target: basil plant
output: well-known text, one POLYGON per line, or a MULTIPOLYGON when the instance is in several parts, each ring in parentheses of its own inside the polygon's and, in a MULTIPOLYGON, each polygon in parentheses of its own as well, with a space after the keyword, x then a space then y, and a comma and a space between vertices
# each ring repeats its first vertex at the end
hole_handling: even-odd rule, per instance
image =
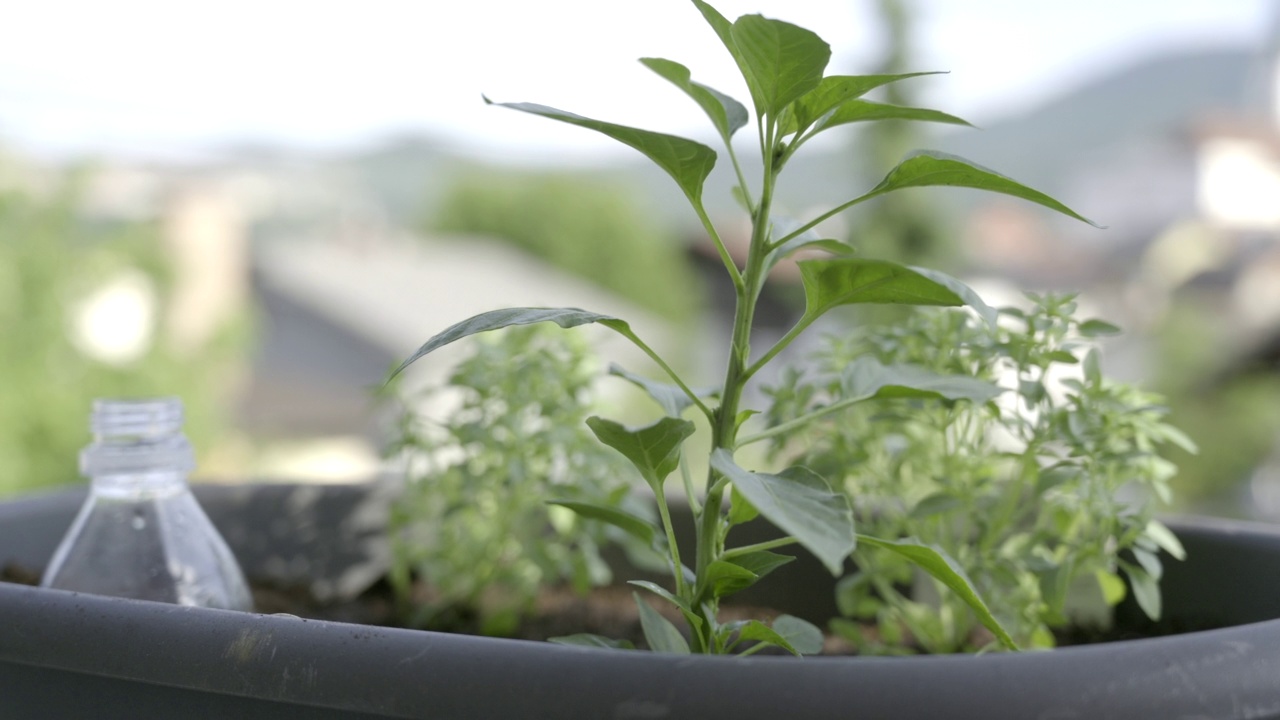
MULTIPOLYGON (((795 25, 753 14, 730 21, 703 0, 692 3, 736 64, 750 93, 750 106, 692 79, 690 69, 671 59, 645 58, 640 62, 700 106, 713 125, 738 181, 732 190, 751 218, 749 253, 739 267, 703 204, 704 185, 718 159, 717 151, 695 140, 599 120, 534 103, 488 103, 599 132, 640 152, 671 176, 714 245, 737 298, 724 381, 712 392, 697 392, 621 318, 576 308, 512 308, 486 312, 453 325, 426 341, 396 372, 448 344, 474 334, 512 326, 548 322, 567 329, 591 323, 604 326, 635 344, 671 380, 660 384, 622 370, 618 374, 644 387, 663 413, 649 425, 633 428, 598 416, 586 420, 595 437, 630 460, 653 492, 659 517, 657 525, 620 509, 574 500, 549 499, 588 518, 607 522, 660 550, 672 569, 670 586, 636 581, 637 590, 652 593, 675 606, 687 627, 682 631, 636 594, 643 629, 651 650, 681 653, 753 653, 772 645, 800 655, 821 650, 821 633, 806 621, 784 615, 767 624, 759 620, 720 622, 718 610, 723 599, 750 586, 793 558, 774 551, 798 543, 838 576, 855 548, 877 548, 909 561, 953 592, 1005 648, 1015 644, 981 599, 958 564, 938 548, 915 540, 859 534, 848 497, 816 473, 800 465, 775 472, 756 471, 739 463, 739 450, 755 438, 740 436, 745 421, 756 412, 743 404, 744 391, 761 370, 828 311, 845 306, 867 304, 968 306, 990 323, 997 313, 959 280, 932 270, 857 256, 846 243, 820 237, 813 228, 839 213, 889 193, 930 186, 960 186, 1015 196, 1085 222, 1090 222, 1053 198, 963 159, 928 150, 909 155, 867 191, 807 220, 774 214, 774 194, 791 159, 816 135, 858 122, 917 121, 968 125, 957 117, 933 110, 891 105, 864 99, 869 90, 929 73, 857 76, 825 74, 832 50, 817 34, 795 25), (799 260, 806 309, 794 326, 770 348, 754 353, 751 342, 757 302, 770 270, 802 249, 824 251, 826 258, 799 260), (696 429, 686 413, 701 415, 710 425, 705 492, 695 498, 692 480, 684 479, 697 526, 693 556, 677 547, 667 500, 667 482, 682 467, 682 447, 696 429), (733 528, 760 516, 783 531, 779 540, 734 547, 733 528), (731 139, 744 128, 756 136, 763 170, 759 178, 747 179, 731 139)), ((845 404, 905 393, 954 400, 969 398, 975 390, 967 382, 956 388, 933 377, 887 369, 845 404)), ((786 421, 792 431, 825 415, 824 408, 786 421)), ((604 639, 575 636, 564 641, 603 645, 604 639)))

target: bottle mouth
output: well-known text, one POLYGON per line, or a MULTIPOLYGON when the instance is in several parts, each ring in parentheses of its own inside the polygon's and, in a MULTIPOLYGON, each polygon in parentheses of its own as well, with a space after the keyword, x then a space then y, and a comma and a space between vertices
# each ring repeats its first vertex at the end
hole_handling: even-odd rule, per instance
POLYGON ((96 441, 132 441, 159 438, 181 432, 183 424, 183 408, 181 399, 176 397, 137 399, 98 399, 93 402, 90 424, 91 431, 96 441))
POLYGON ((121 475, 159 471, 170 471, 187 474, 195 467, 193 449, 182 431, 183 421, 182 401, 176 397, 140 399, 100 399, 94 401, 90 424, 95 441, 80 453, 80 469, 85 476, 121 475))

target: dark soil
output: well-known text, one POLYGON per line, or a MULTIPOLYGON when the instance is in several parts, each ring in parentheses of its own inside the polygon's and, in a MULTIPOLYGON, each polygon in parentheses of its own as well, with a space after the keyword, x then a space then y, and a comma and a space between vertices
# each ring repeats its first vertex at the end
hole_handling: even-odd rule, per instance
MULTIPOLYGON (((539 594, 533 610, 512 636, 519 639, 539 640, 578 633, 591 633, 610 638, 630 640, 636 647, 645 647, 637 609, 632 596, 635 589, 627 586, 610 586, 596 589, 584 596, 567 589, 549 589, 539 594)), ((393 591, 387 581, 379 581, 354 600, 339 602, 319 602, 306 587, 281 587, 256 585, 252 588, 256 611, 263 613, 282 613, 316 619, 388 627, 403 627, 410 625, 398 611, 393 591)), ((1054 631, 1059 647, 1139 639, 1221 628, 1220 623, 1179 620, 1154 622, 1144 620, 1110 628, 1071 626, 1054 631)), ((426 629, 473 634, 478 631, 478 618, 464 612, 442 613, 426 629)), ((768 620, 781 613, 769 608, 725 605, 720 616, 726 621, 750 618, 768 620)), ((0 581, 30 585, 39 584, 40 572, 11 563, 0 568, 0 581)), ((854 653, 852 646, 840 637, 827 636, 824 654, 840 655, 854 653)), ((679 625, 682 621, 677 611, 666 604, 654 602, 651 606, 679 625)))

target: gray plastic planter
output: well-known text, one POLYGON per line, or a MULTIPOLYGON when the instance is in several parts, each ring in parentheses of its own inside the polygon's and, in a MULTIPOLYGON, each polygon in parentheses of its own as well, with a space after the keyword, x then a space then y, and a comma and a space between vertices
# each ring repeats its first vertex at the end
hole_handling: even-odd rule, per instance
MULTIPOLYGON (((1174 525, 1190 554, 1186 563, 1169 562, 1165 586, 1167 615, 1194 625, 1213 620, 1236 625, 1227 629, 1037 653, 915 658, 713 658, 585 649, 191 608, 92 596, 0 583, 0 718, 496 718, 507 719, 668 718, 911 718, 1089 718, 1280 718, 1280 620, 1280 561, 1280 532, 1270 527, 1214 521, 1187 521, 1174 525)), ((321 593, 347 594, 381 571, 385 550, 377 534, 385 504, 362 488, 263 486, 255 488, 202 488, 198 494, 251 576, 312 577, 321 593)), ((78 505, 79 495, 66 494, 0 504, 0 561, 42 566, 78 505)), ((805 586, 792 577, 790 590, 803 600, 827 597, 831 585, 805 586)))

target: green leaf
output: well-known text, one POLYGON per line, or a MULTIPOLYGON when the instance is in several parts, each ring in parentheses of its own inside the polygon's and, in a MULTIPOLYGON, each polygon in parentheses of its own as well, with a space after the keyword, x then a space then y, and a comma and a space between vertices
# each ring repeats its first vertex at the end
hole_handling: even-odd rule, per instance
POLYGON ((1101 569, 1094 572, 1104 600, 1107 605, 1113 607, 1123 601, 1127 593, 1125 581, 1114 573, 1101 569))
POLYGON ((788 641, 795 650, 801 654, 816 654, 821 652, 823 645, 823 635, 820 629, 805 620, 791 615, 783 614, 773 620, 772 629, 788 641))
POLYGON ((925 518, 953 510, 963 505, 961 499, 952 493, 940 491, 927 496, 918 502, 911 510, 910 517, 915 518, 925 518))
POLYGON ((663 481, 678 467, 681 445, 695 430, 693 423, 677 418, 665 416, 649 426, 638 428, 628 428, 617 422, 594 416, 587 419, 587 425, 601 442, 617 450, 635 465, 651 488, 660 494, 663 481))
POLYGON ((1152 540, 1162 549, 1181 562, 1186 559, 1186 551, 1181 543, 1169 528, 1159 521, 1152 519, 1148 523, 1144 530, 1144 535, 1152 540))
POLYGON ((1038 204, 1097 227, 1101 227, 1048 195, 1025 186, 1007 177, 958 157, 935 151, 919 151, 909 156, 890 172, 882 182, 866 194, 856 200, 859 202, 900 189, 915 187, 944 186, 965 187, 999 193, 1021 198, 1038 204))
POLYGON ((687 641, 675 626, 640 597, 638 593, 633 593, 633 597, 638 607, 643 632, 652 651, 679 654, 689 654, 690 650, 687 641))
POLYGON ((735 61, 747 85, 755 107, 759 108, 763 106, 762 93, 761 88, 743 54, 740 50, 733 36, 733 25, 726 18, 710 5, 702 0, 693 0, 694 4, 720 39, 735 61))
POLYGON ((730 509, 728 515, 728 520, 731 525, 739 525, 754 520, 759 514, 758 510, 737 490, 736 486, 731 485, 730 498, 730 509))
MULTIPOLYGON (((651 398, 655 400, 667 415, 679 418, 686 409, 693 405, 693 399, 679 387, 673 384, 658 382, 630 372, 615 364, 611 364, 608 369, 609 374, 622 378, 643 389, 651 398)), ((715 390, 694 389, 700 397, 709 397, 715 394, 715 390)))
POLYGON ((1054 350, 1045 355, 1046 359, 1058 363, 1075 365, 1079 363, 1079 359, 1071 352, 1064 350, 1054 350))
POLYGON ((841 573, 844 561, 856 545, 853 514, 846 494, 834 491, 825 480, 806 468, 793 467, 778 475, 750 472, 739 467, 726 449, 716 449, 711 458, 711 466, 730 480, 739 492, 767 519, 813 553, 835 576, 841 573))
POLYGON ((778 568, 795 560, 795 557, 762 550, 735 556, 725 561, 739 566, 753 573, 759 578, 763 578, 778 568))
POLYGON ((905 364, 886 366, 873 356, 863 354, 846 366, 841 375, 841 384, 846 398, 887 398, 908 397, 939 398, 951 401, 964 400, 982 404, 1000 395, 1004 391, 998 386, 985 380, 963 375, 942 375, 920 367, 905 364))
POLYGON ((1129 580, 1129 585, 1136 601, 1145 614, 1153 621, 1159 621, 1162 611, 1162 599, 1157 581, 1142 568, 1126 563, 1121 564, 1129 580))
POLYGON ((1101 384, 1102 378, 1100 354, 1096 348, 1092 348, 1086 354, 1083 363, 1083 371, 1086 382, 1095 387, 1101 384))
POLYGON ((1117 335, 1121 333, 1121 329, 1117 326, 1099 319, 1090 319, 1080 324, 1078 330, 1082 336, 1091 338, 1096 337, 1117 335))
MULTIPOLYGON (((821 237, 812 228, 771 249, 765 260, 765 269, 769 270, 791 255, 803 249, 810 248, 819 249, 837 256, 853 255, 856 251, 846 243, 834 239, 821 237)), ((774 218, 771 230, 770 245, 780 237, 786 237, 802 225, 799 221, 783 216, 774 218)))
POLYGON ((682 90, 698 104, 710 118, 723 140, 727 143, 736 131, 747 124, 749 118, 748 110, 736 100, 709 87, 692 81, 690 71, 683 64, 660 58, 642 58, 640 62, 682 90))
POLYGON ((639 151, 668 173, 695 205, 700 205, 703 186, 706 179, 715 165, 717 157, 712 149, 702 144, 685 138, 596 120, 535 103, 495 103, 484 97, 485 102, 536 115, 597 131, 639 151))
POLYGON ((983 600, 978 594, 962 568, 944 550, 934 545, 925 544, 910 538, 897 541, 886 540, 859 534, 858 541, 863 545, 891 551, 906 558, 947 587, 972 609, 980 622, 991 631, 1005 647, 1016 650, 1017 646, 1007 632, 995 618, 983 600))
MULTIPOLYGON (((690 626, 696 629, 701 628, 703 624, 702 619, 694 612, 689 604, 671 592, 661 586, 649 581, 633 581, 626 583, 631 585, 645 589, 666 600, 679 609, 690 626)), ((686 572, 686 576, 691 576, 692 572, 686 572)), ((694 582, 696 578, 689 578, 690 582, 694 582)))
POLYGON ((886 120, 899 120, 933 122, 973 127, 970 123, 958 117, 942 112, 929 109, 900 106, 857 99, 842 103, 817 123, 815 132, 826 130, 841 125, 858 122, 886 120))
POLYGON ((591 503, 564 499, 553 499, 546 502, 549 504, 561 506, 571 510, 581 516, 587 518, 605 522, 618 528, 639 539, 647 545, 652 546, 656 537, 657 529, 646 520, 620 509, 591 503))
POLYGON ((959 280, 945 273, 932 269, 914 266, 909 266, 912 271, 950 290, 960 298, 964 304, 976 312, 994 330, 997 326, 999 312, 988 305, 968 286, 959 280))
POLYGON ((831 55, 830 46, 813 32, 795 25, 757 15, 744 15, 732 24, 731 34, 733 43, 737 50, 740 65, 744 65, 754 83, 752 90, 757 115, 776 117, 789 104, 818 86, 831 55))
POLYGON ((711 588, 713 596, 717 598, 724 597, 740 591, 756 583, 760 579, 757 574, 737 564, 722 560, 718 560, 709 564, 706 569, 704 582, 711 588))
POLYGON ((512 326, 526 325, 542 322, 553 322, 565 329, 593 323, 601 324, 626 337, 643 350, 652 355, 652 351, 631 330, 629 325, 620 319, 575 308, 508 308, 482 313, 455 324, 431 338, 390 374, 393 378, 414 362, 439 348, 471 335, 512 326))
POLYGON ((548 642, 564 645, 584 647, 634 650, 634 646, 629 640, 621 639, 617 640, 598 635, 587 633, 580 633, 571 635, 548 638, 548 642))
MULTIPOLYGON (((799 262, 806 301, 806 309, 802 322, 811 322, 835 307, 843 305, 873 303, 938 306, 957 306, 976 303, 981 304, 976 309, 983 313, 990 310, 973 292, 949 276, 888 261, 851 257, 807 260, 799 262)), ((995 317, 994 310, 989 315, 995 317)))
POLYGON ((868 75, 862 76, 825 76, 816 87, 797 100, 792 106, 793 113, 790 120, 783 128, 785 134, 796 132, 802 132, 823 116, 845 102, 860 97, 871 90, 890 83, 909 78, 925 75, 940 74, 936 72, 915 72, 917 73, 868 75))

